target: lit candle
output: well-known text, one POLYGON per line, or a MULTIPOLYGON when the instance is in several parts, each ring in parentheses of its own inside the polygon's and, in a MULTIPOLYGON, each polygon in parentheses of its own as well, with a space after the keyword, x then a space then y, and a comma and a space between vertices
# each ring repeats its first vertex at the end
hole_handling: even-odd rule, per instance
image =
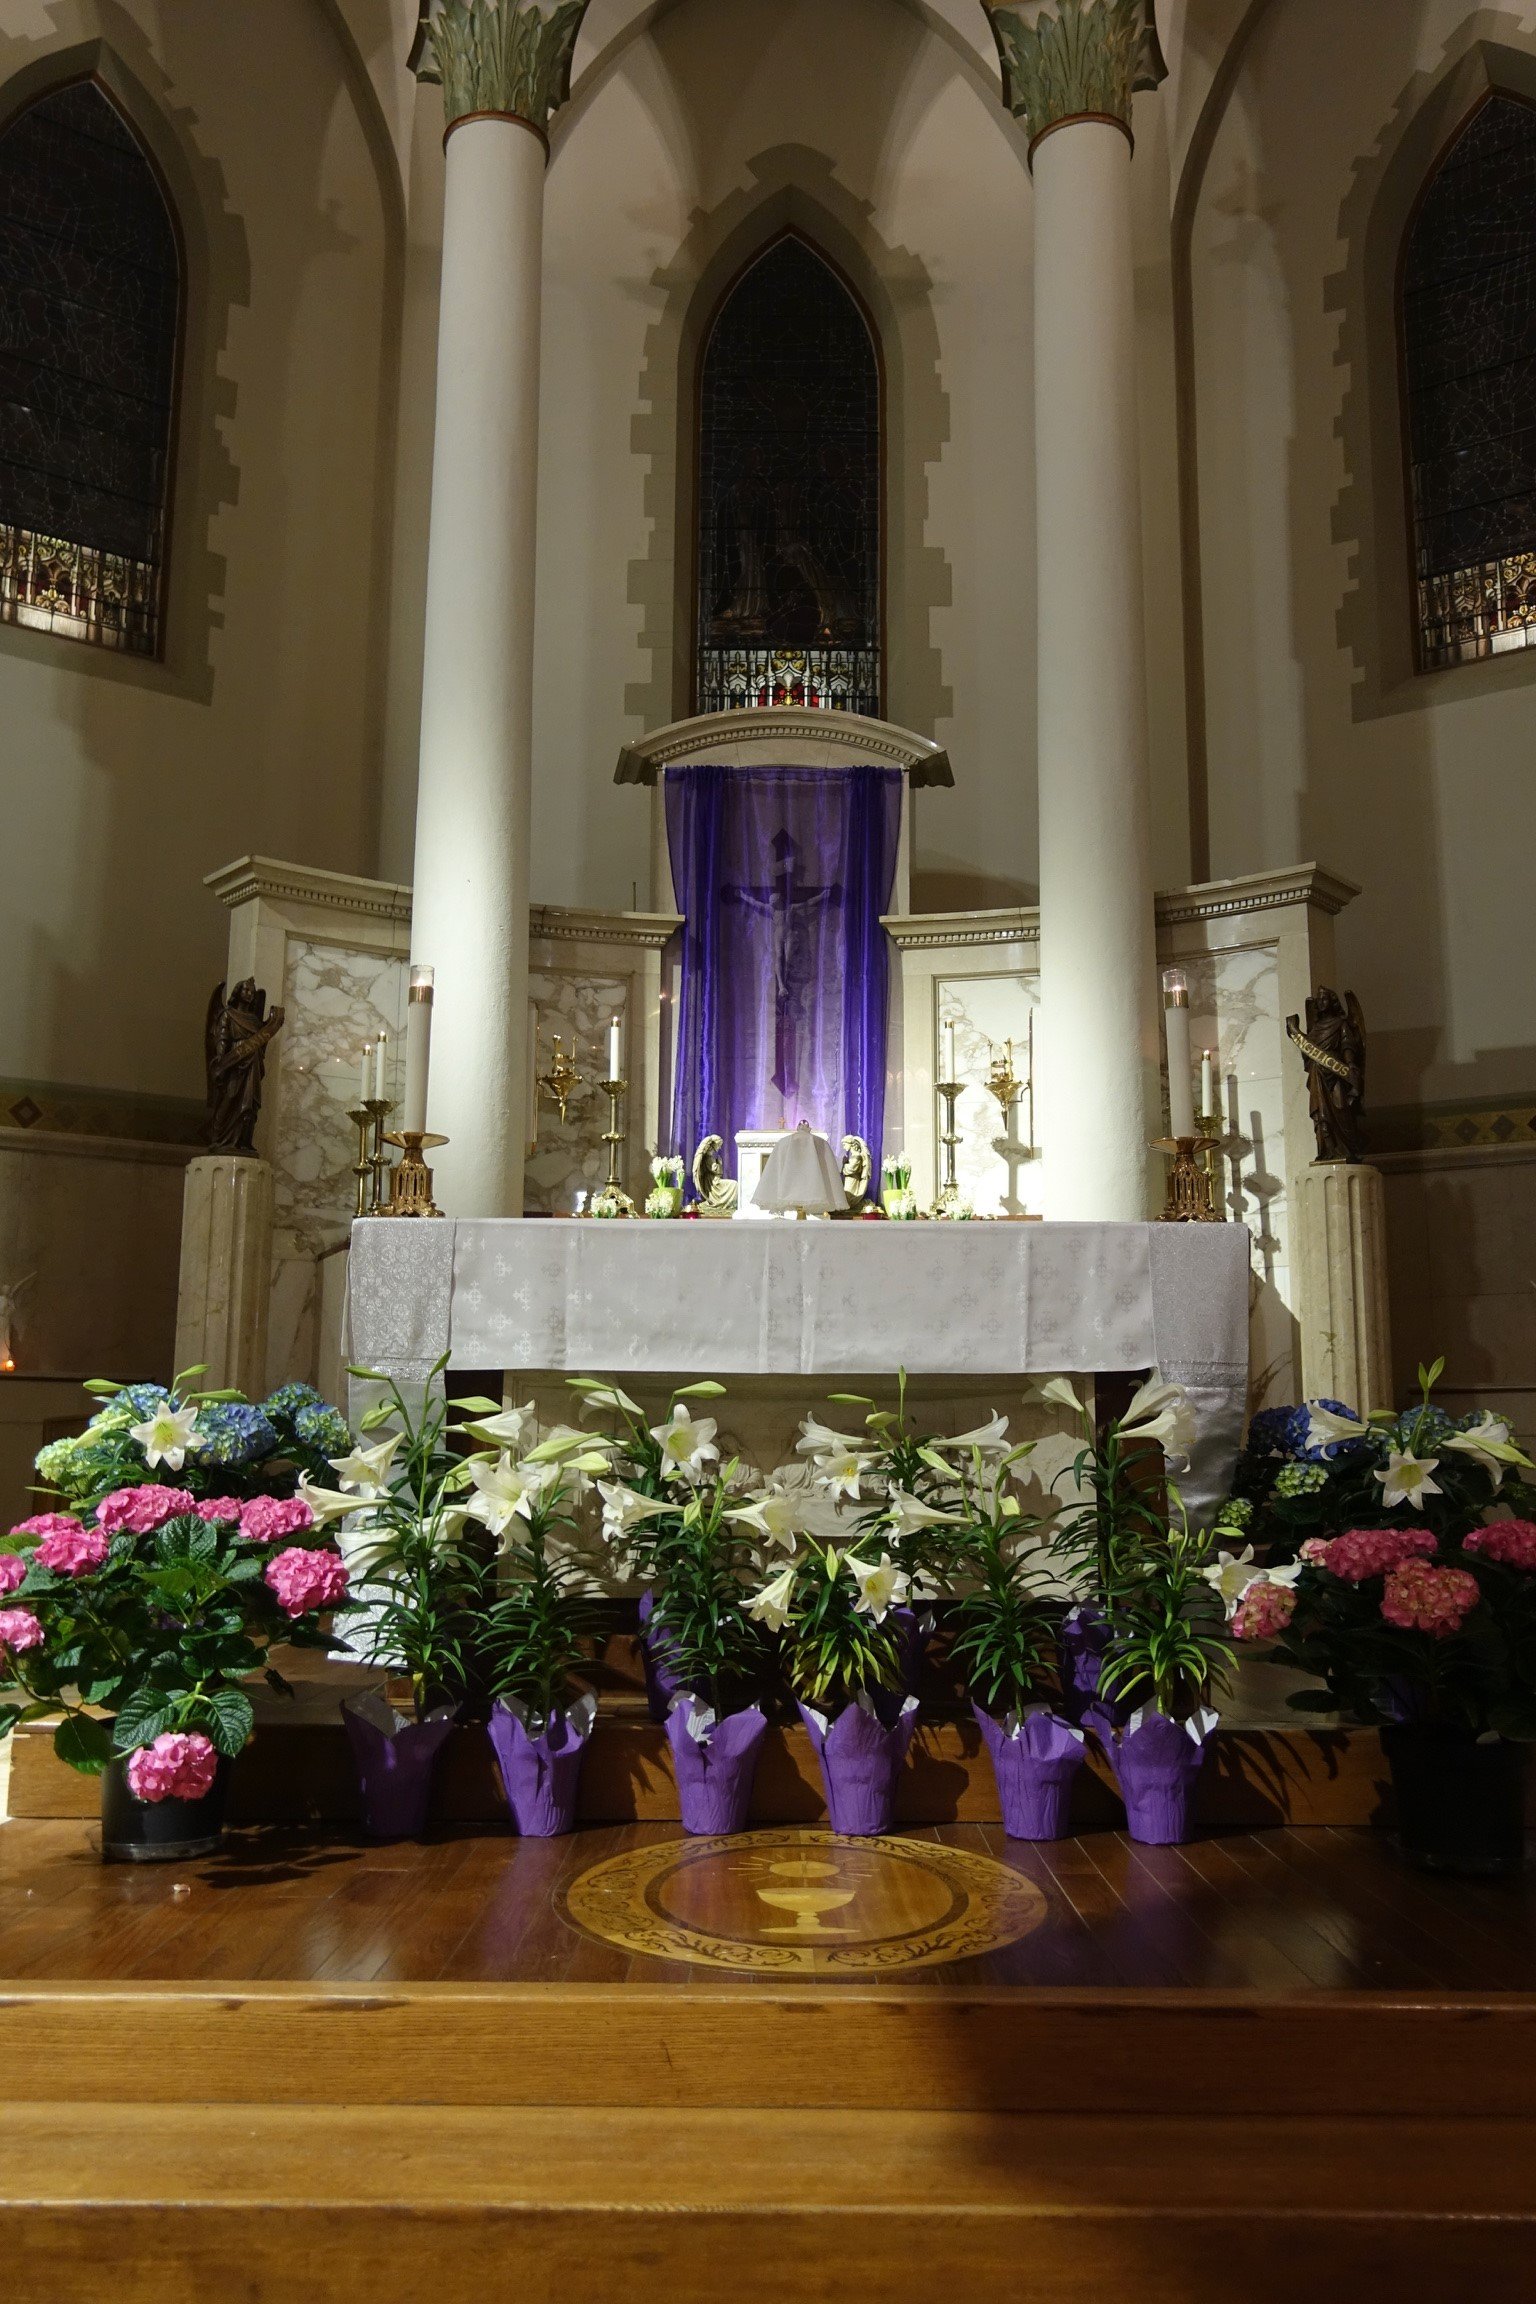
POLYGON ((434 980, 433 967, 416 964, 411 967, 406 1027, 405 1090, 401 1125, 403 1133, 426 1133, 426 1122, 434 980))
POLYGON ((1193 1138, 1195 1131, 1187 980, 1182 970, 1170 969, 1164 975, 1165 1008, 1164 1013, 1169 1090, 1170 1130, 1175 1138, 1193 1138))
POLYGON ((617 1083, 623 1076, 621 1071, 622 1055, 622 1033, 620 1016, 616 1013, 610 1018, 608 1052, 608 1079, 617 1083))
POLYGON ((949 1020, 942 1026, 942 1066, 941 1078, 944 1084, 953 1084, 957 1077, 955 1067, 955 1029, 953 1021, 949 1020))
POLYGON ((365 1043, 361 1057, 358 1102, 359 1110, 367 1102, 370 1092, 370 1081, 372 1066, 372 1053, 370 1044, 365 1043))
POLYGON ((374 1100, 381 1102, 387 1101, 385 1077, 388 1036, 387 1031, 381 1031, 375 1049, 374 1082, 372 1093, 374 1100))
POLYGON ((1215 1078, 1216 1051, 1208 1048, 1202 1052, 1201 1081, 1201 1118, 1214 1118, 1217 1113, 1215 1078))

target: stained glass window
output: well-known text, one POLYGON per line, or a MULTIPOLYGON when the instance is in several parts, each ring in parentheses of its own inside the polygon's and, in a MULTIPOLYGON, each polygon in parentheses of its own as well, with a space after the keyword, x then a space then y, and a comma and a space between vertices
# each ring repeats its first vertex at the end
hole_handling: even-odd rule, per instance
POLYGON ((124 117, 95 82, 80 81, 51 91, 23 110, 0 135, 0 619, 144 655, 157 654, 181 283, 178 239, 157 174, 124 117))
POLYGON ((794 703, 878 715, 882 708, 881 627, 881 393, 878 357, 864 313, 832 268, 804 241, 791 234, 771 244, 738 280, 716 317, 703 356, 699 400, 696 709, 703 711, 794 703))
POLYGON ((1536 107, 1495 94, 1473 114, 1431 179, 1408 235, 1402 273, 1402 318, 1421 663, 1426 670, 1486 657, 1536 643, 1536 107))

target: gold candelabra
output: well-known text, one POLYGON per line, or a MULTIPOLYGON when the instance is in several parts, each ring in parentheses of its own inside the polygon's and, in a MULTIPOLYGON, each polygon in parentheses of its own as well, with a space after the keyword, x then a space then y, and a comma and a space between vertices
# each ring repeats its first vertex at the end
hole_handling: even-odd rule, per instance
POLYGON ((943 1147, 943 1167, 940 1188, 932 1210, 932 1217, 943 1220, 961 1220, 971 1217, 973 1210, 959 1189, 957 1174, 957 1150, 960 1140, 956 1125, 956 1104, 964 1084, 957 1081, 936 1083, 938 1095, 944 1100, 944 1125, 940 1133, 940 1142, 943 1147))
POLYGON ((1159 1140, 1157 1148, 1173 1155, 1167 1178, 1165 1204, 1159 1222, 1222 1222, 1226 1220, 1216 1202, 1216 1173, 1222 1129, 1219 1114, 1202 1113, 1196 1116, 1196 1135, 1159 1140))
POLYGON ((420 1131, 404 1130, 384 1137, 383 1141, 399 1148, 403 1156, 392 1172, 389 1203, 378 1212, 393 1217, 440 1217, 443 1213, 436 1205, 432 1197, 433 1173, 423 1156, 424 1151, 442 1146, 449 1140, 446 1136, 420 1131))
POLYGON ((385 1175, 388 1164, 384 1149, 383 1121, 394 1108, 387 1099, 367 1098, 349 1112, 348 1117, 357 1130, 357 1158, 351 1169, 356 1180, 355 1217, 383 1214, 385 1208, 385 1175))
POLYGON ((565 1124, 569 1104, 582 1081, 582 1075, 564 1049, 562 1034, 552 1035, 553 1052, 549 1069, 538 1076, 537 1086, 556 1106, 561 1123, 565 1124))
POLYGON ((601 1139, 608 1147, 608 1176, 603 1186, 593 1197, 589 1205, 589 1214, 596 1218, 626 1218, 635 1216, 635 1208, 623 1185, 621 1154, 626 1137, 620 1122, 620 1107, 628 1086, 627 1080, 612 1078, 599 1083, 602 1092, 609 1100, 609 1127, 601 1139))

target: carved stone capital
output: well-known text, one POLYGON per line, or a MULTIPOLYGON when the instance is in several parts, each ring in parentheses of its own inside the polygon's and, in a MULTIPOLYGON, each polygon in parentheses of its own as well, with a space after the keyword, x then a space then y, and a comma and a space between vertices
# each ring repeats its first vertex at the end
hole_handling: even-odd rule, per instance
POLYGON ((544 136, 552 113, 568 97, 573 53, 589 0, 440 0, 429 12, 424 0, 423 21, 411 59, 420 76, 442 81, 447 128, 474 114, 516 117, 544 136))
POLYGON ((1130 133, 1134 90, 1155 87, 1166 74, 1155 23, 1155 0, 1058 0, 1055 8, 1039 6, 1038 0, 984 0, 1000 54, 1005 103, 1029 128, 1032 149, 1047 132, 1077 118, 1116 120, 1130 133))

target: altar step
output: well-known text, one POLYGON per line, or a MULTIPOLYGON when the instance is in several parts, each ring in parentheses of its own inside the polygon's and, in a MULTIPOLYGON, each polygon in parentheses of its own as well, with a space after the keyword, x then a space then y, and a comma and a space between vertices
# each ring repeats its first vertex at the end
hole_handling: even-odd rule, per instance
POLYGON ((1109 2295, 1144 2304, 1408 2304, 1474 2293, 1482 2304, 1524 2304, 1536 2289, 1536 1999, 1327 1994, 1283 2000, 1194 1994, 539 1987, 66 1987, 10 1990, 0 2002, 0 2248, 6 2304, 238 2304, 475 2304, 510 2295, 546 2304, 934 2304, 1102 2304, 1109 2295))
MULTIPOLYGON (((1278 1825, 1363 1826, 1381 1822, 1388 1812, 1388 1777, 1378 1737, 1372 1731, 1298 1728, 1222 1730, 1200 1789, 1199 1821, 1211 1829, 1248 1830, 1278 1825)), ((287 1724, 264 1721, 234 1769, 230 1815, 235 1823, 353 1822, 359 1813, 355 1768, 339 1721, 310 1720, 287 1724)), ((637 1706, 600 1713, 583 1771, 578 1814, 583 1824, 677 1821, 677 1793, 665 1735, 637 1706)), ((992 1769, 972 1720, 943 1718, 924 1722, 900 1779, 896 1821, 901 1825, 999 1822, 1000 1814, 992 1769)), ((8 1813, 31 1820, 87 1818, 97 1813, 100 1786, 55 1759, 49 1727, 42 1723, 15 1732, 8 1813)), ((796 1725, 771 1728, 757 1770, 750 1822, 759 1825, 820 1824, 826 1813, 817 1762, 804 1729, 796 1725)), ((434 1786, 433 1824, 443 1826, 506 1823, 505 1799, 484 1730, 460 1729, 445 1746, 434 1786)), ((1099 1753, 1079 1779, 1072 1817, 1073 1831, 1123 1826, 1124 1812, 1099 1753)))

